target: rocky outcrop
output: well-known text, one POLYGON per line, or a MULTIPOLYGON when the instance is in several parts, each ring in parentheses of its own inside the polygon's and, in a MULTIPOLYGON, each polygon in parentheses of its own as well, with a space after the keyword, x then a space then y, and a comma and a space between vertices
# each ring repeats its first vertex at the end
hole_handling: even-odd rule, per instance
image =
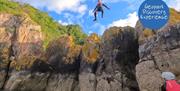
MULTIPOLYGON (((113 27, 106 30, 101 38, 97 34, 92 34, 86 38, 83 45, 79 45, 75 44, 74 38, 70 35, 63 35, 49 43, 45 51, 42 51, 42 45, 43 37, 41 33, 41 27, 34 22, 27 16, 18 16, 2 13, 4 14, 0 14, 1 21, 0 22, 0 65, 0 83, 1 89, 9 91, 152 91, 160 91, 164 81, 161 77, 161 72, 166 71, 172 71, 176 75, 178 80, 180 80, 179 62, 180 44, 180 24, 172 25, 163 29, 163 31, 159 31, 156 35, 147 39, 141 44, 138 43, 139 33, 134 30, 136 29, 129 27, 113 27)), ((142 28, 140 25, 138 29, 142 28)))
POLYGON ((168 23, 157 32, 153 32, 149 29, 143 27, 139 21, 137 23, 135 29, 130 27, 114 27, 107 29, 101 37, 96 34, 92 34, 88 37, 83 33, 78 25, 70 25, 66 26, 60 25, 46 14, 28 5, 15 3, 5 0, 0 0, 0 4, 2 7, 0 15, 0 91, 73 91, 160 91, 164 81, 161 77, 161 72, 166 71, 172 71, 180 82, 180 56, 179 58, 180 52, 180 13, 170 8, 170 18, 168 23), (42 46, 47 48, 43 50, 42 46), (61 35, 63 34, 69 34, 67 35, 61 35))
POLYGON ((1 31, 0 36, 0 46, 1 46, 0 50, 2 50, 1 53, 2 54, 1 57, 2 61, 9 60, 5 58, 7 58, 12 56, 15 58, 13 64, 14 65, 18 68, 26 68, 27 66, 28 65, 33 63, 31 63, 33 59, 34 58, 39 57, 41 56, 42 46, 42 41, 43 39, 41 31, 41 27, 34 22, 28 17, 22 16, 17 16, 9 14, 1 13, 0 16, 0 21, 1 19, 0 26, 1 31), (10 52, 11 50, 11 54, 10 52), (28 59, 30 60, 27 60, 28 59))
POLYGON ((140 60, 137 66, 136 67, 136 75, 137 79, 140 89, 140 91, 161 91, 161 87, 164 83, 164 81, 161 76, 161 73, 164 71, 170 71, 174 73, 177 77, 177 80, 180 80, 179 77, 180 77, 180 73, 179 69, 180 65, 179 59, 180 60, 179 56, 180 54, 180 23, 175 25, 169 26, 169 27, 164 29, 165 31, 158 32, 158 34, 146 41, 145 42, 145 43, 140 46, 139 50, 140 60))
POLYGON ((100 58, 100 41, 101 43, 99 36, 96 34, 91 34, 86 40, 84 45, 82 46, 81 59, 79 73, 79 83, 80 91, 96 91, 96 87, 97 83, 96 78, 96 74, 95 74, 97 67, 97 63, 99 62, 100 58))
POLYGON ((98 58, 96 63, 92 64, 86 62, 86 66, 83 66, 83 69, 89 68, 89 70, 81 71, 80 72, 79 77, 79 81, 80 91, 138 91, 138 85, 135 78, 135 66, 138 62, 139 59, 138 54, 138 37, 136 33, 133 28, 128 27, 122 28, 117 27, 113 27, 105 31, 105 32, 102 37, 101 43, 100 44, 100 48, 99 52, 100 58, 98 58), (92 70, 97 69, 94 71, 92 70))
POLYGON ((139 50, 140 60, 137 66, 136 67, 136 77, 139 85, 140 91, 152 91, 150 90, 157 91, 161 91, 161 87, 164 83, 164 81, 161 76, 161 73, 164 71, 170 71, 176 74, 178 80, 180 79, 179 74, 179 70, 178 72, 179 66, 179 56, 178 58, 179 52, 179 33, 180 29, 179 27, 180 21, 179 12, 175 11, 174 9, 170 9, 170 18, 168 22, 165 26, 160 29, 156 31, 155 30, 153 35, 152 33, 153 32, 149 29, 143 27, 139 21, 137 22, 135 30, 138 31, 139 41, 140 46, 139 50))
POLYGON ((12 74, 7 82, 7 83, 5 86, 5 90, 16 91, 79 91, 78 76, 80 62, 79 58, 81 47, 77 45, 75 45, 73 40, 72 36, 61 36, 61 37, 51 42, 48 46, 44 55, 44 57, 40 59, 36 59, 32 66, 28 69, 24 71, 20 71, 12 73, 10 74, 12 74))
POLYGON ((80 91, 138 91, 138 85, 135 78, 135 66, 138 62, 139 59, 138 54, 138 37, 136 33, 133 28, 128 27, 122 28, 117 27, 113 27, 105 31, 105 32, 102 37, 102 39, 100 45, 100 58, 96 60, 99 62, 93 64, 88 63, 82 68, 86 69, 86 67, 89 67, 89 70, 83 71, 79 76, 80 87, 80 91), (91 70, 96 69, 95 73, 92 72, 95 72, 91 70))
MULTIPOLYGON (((15 71, 9 72, 9 78, 4 86, 5 90, 16 91, 138 91, 138 86, 135 77, 135 66, 139 60, 138 53, 138 38, 136 33, 133 28, 128 27, 122 28, 117 27, 113 27, 106 31, 102 37, 102 40, 95 34, 90 35, 86 40, 84 45, 80 46, 75 44, 73 38, 70 36, 63 36, 51 42, 48 46, 43 58, 37 59, 33 62, 33 64, 30 68, 23 71, 15 71)), ((3 77, 1 81, 4 79, 3 77)))
POLYGON ((42 46, 42 42, 43 38, 41 32, 41 27, 34 22, 28 17, 22 16, 17 16, 9 14, 4 13, 0 13, 0 54, 0 73, 2 74, 0 78, 4 80, 0 80, 0 87, 4 88, 4 85, 10 74, 7 74, 14 69, 18 70, 21 69, 26 69, 32 64, 33 64, 35 58, 37 58, 41 56, 42 46))
POLYGON ((74 41, 72 36, 63 36, 58 39, 51 42, 50 43, 47 48, 45 56, 46 56, 47 62, 48 63, 54 68, 54 70, 58 72, 59 73, 65 73, 78 72, 79 68, 79 64, 80 62, 79 58, 81 47, 77 45, 75 45, 74 41))
POLYGON ((138 62, 139 59, 138 54, 138 37, 136 33, 133 28, 129 27, 120 28, 114 27, 106 31, 105 32, 102 37, 102 43, 101 48, 102 46, 101 52, 102 58, 99 63, 97 73, 96 71, 97 77, 97 86, 96 91, 138 91, 138 86, 136 82, 135 75, 135 66, 138 62))

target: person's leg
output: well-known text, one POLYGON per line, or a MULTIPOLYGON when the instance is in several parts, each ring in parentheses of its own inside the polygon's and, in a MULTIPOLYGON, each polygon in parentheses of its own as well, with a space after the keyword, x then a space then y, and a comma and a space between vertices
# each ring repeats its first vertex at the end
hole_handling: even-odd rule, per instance
POLYGON ((102 19, 104 15, 104 12, 105 11, 101 10, 102 16, 101 15, 102 19))
POLYGON ((93 20, 96 21, 97 19, 97 11, 95 11, 94 14, 95 19, 93 20))
POLYGON ((104 11, 102 5, 100 8, 99 6, 99 10, 101 13, 101 14, 102 19, 104 15, 104 11))

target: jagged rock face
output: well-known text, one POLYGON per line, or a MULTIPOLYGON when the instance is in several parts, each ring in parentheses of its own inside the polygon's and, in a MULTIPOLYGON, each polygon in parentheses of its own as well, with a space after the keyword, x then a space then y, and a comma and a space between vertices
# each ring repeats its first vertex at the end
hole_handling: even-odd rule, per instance
POLYGON ((39 26, 27 17, 8 15, 4 15, 0 17, 9 17, 2 19, 3 23, 0 23, 1 34, 0 41, 5 42, 0 45, 1 53, 1 57, 0 82, 1 88, 3 84, 4 90, 13 91, 138 91, 138 86, 135 77, 135 66, 139 60, 138 49, 138 38, 136 32, 133 28, 127 27, 123 28, 119 27, 114 27, 107 30, 103 35, 101 40, 97 35, 93 34, 88 37, 84 45, 80 46, 75 44, 72 36, 62 36, 57 39, 52 41, 48 46, 45 53, 43 53, 43 58, 38 59, 39 53, 35 54, 41 50, 41 40, 43 40, 39 26), (29 69, 24 69, 24 71, 14 71, 13 65, 22 67, 26 68, 28 64, 32 64, 29 69), (10 62, 11 56, 15 56, 15 60, 13 60, 11 64, 10 62), (25 56, 36 56, 34 60, 25 56), (24 60, 31 60, 24 63, 23 64, 24 60), (8 68, 11 69, 4 70, 8 68))
POLYGON ((82 72, 89 73, 95 73, 96 69, 96 66, 98 65, 96 65, 100 58, 100 39, 98 35, 96 34, 91 34, 85 41, 84 46, 83 44, 82 49, 81 56, 80 69, 81 74, 82 72))
POLYGON ((180 61, 179 63, 180 57, 179 58, 180 53, 180 22, 179 24, 173 25, 165 29, 169 31, 164 31, 160 32, 155 36, 148 40, 143 44, 141 45, 139 49, 140 59, 139 63, 136 67, 136 75, 139 86, 141 91, 161 91, 161 87, 164 83, 164 81, 161 76, 161 73, 164 71, 170 71, 174 73, 177 77, 177 80, 180 80, 180 61))
POLYGON ((80 61, 79 58, 81 47, 77 45, 75 45, 74 41, 72 36, 63 36, 58 39, 51 42, 50 43, 48 46, 47 50, 46 51, 46 55, 48 63, 59 73, 70 73, 75 72, 77 73, 79 69, 79 65, 80 61))
POLYGON ((79 73, 79 85, 80 91, 96 91, 96 77, 95 73, 97 68, 97 63, 99 62, 100 58, 100 39, 97 34, 91 34, 86 40, 84 45, 82 46, 81 59, 79 73))
MULTIPOLYGON (((19 21, 18 17, 12 17, 12 15, 6 14, 0 14, 0 20, 1 18, 0 25, 0 42, 1 58, 1 63, 3 64, 6 59, 7 61, 9 54, 9 47, 11 46, 12 42, 11 40, 13 35, 14 27, 18 27, 19 25, 20 24, 16 22, 20 22, 19 21)), ((2 68, 2 65, 1 66, 2 68)))
MULTIPOLYGON (((145 41, 139 48, 137 32, 133 28, 129 27, 113 27, 105 31, 100 41, 98 35, 93 35, 88 38, 83 46, 75 45, 72 36, 63 36, 56 40, 54 40, 49 44, 45 54, 45 59, 33 59, 29 58, 33 64, 30 68, 23 71, 14 71, 12 66, 15 65, 15 67, 20 66, 27 67, 25 62, 21 65, 23 57, 27 60, 27 55, 31 57, 33 55, 37 57, 41 55, 41 40, 43 40, 40 27, 32 21, 27 17, 15 16, 8 14, 0 14, 0 19, 3 21, 0 21, 0 87, 4 86, 5 90, 10 91, 140 91, 160 91, 164 81, 161 77, 161 72, 165 71, 169 71, 174 72, 177 78, 180 82, 180 64, 179 60, 180 50, 180 24, 179 24, 164 28, 164 30, 157 33, 157 35, 145 41), (8 66, 9 61, 12 55, 17 60, 13 60, 10 66, 8 66), (9 78, 7 78, 7 68, 11 68, 8 75, 9 78), (6 84, 4 85, 5 80, 6 84)), ((27 65, 32 64, 28 61, 27 65)), ((138 29, 142 28, 140 25, 138 29)))
POLYGON ((138 38, 136 32, 133 28, 129 27, 121 28, 113 27, 106 31, 105 32, 102 37, 102 42, 101 49, 102 47, 101 53, 102 57, 105 62, 106 67, 105 68, 106 73, 112 73, 116 70, 127 70, 125 69, 124 69, 126 65, 132 68, 132 71, 134 68, 130 66, 134 66, 137 62, 138 58, 138 54, 137 50, 139 46, 138 45, 138 38), (130 56, 133 55, 135 56, 130 56), (118 67, 121 66, 123 67, 118 67))
POLYGON ((15 63, 12 65, 15 65, 21 68, 26 68, 27 65, 32 64, 31 62, 33 58, 40 57, 42 48, 42 41, 43 39, 41 31, 41 27, 34 22, 28 17, 24 16, 17 16, 9 14, 1 13, 0 14, 0 46, 1 46, 0 50, 2 50, 1 53, 2 54, 1 57, 2 61, 8 60, 7 58, 10 56, 14 56, 16 61, 12 62, 15 63), (13 51, 11 54, 10 51, 10 47, 13 51), (28 59, 30 60, 27 60, 28 59))
POLYGON ((0 75, 1 73, 0 80, 0 86, 1 88, 4 82, 7 77, 7 68, 14 67, 12 68, 18 69, 22 68, 26 68, 33 63, 33 58, 39 57, 41 55, 42 43, 43 38, 42 37, 41 31, 41 27, 32 21, 27 17, 11 15, 11 14, 0 13, 0 54, 0 75))
POLYGON ((113 27, 108 30, 103 34, 102 39, 100 45, 100 59, 97 59, 97 66, 96 63, 91 65, 91 67, 89 67, 90 64, 86 64, 86 66, 83 66, 85 70, 87 66, 90 70, 96 69, 94 74, 93 71, 84 71, 83 69, 83 72, 79 74, 79 81, 80 91, 138 91, 138 86, 135 77, 135 66, 139 59, 138 58, 138 41, 136 33, 133 28, 128 27, 122 28, 117 27, 113 27))
POLYGON ((98 69, 96 73, 97 75, 97 86, 96 90, 99 91, 136 91, 138 90, 138 86, 136 82, 135 75, 135 66, 138 62, 138 39, 136 33, 134 29, 130 27, 121 28, 113 27, 106 31, 105 32, 102 37, 102 43, 101 47, 102 47, 101 51, 102 59, 100 62, 98 66, 98 69))
MULTIPOLYGON (((20 91, 48 91, 138 91, 138 86, 136 82, 135 75, 135 66, 138 61, 138 40, 135 32, 133 28, 128 27, 124 28, 112 28, 108 30, 103 36, 102 43, 100 44, 93 41, 88 41, 95 45, 99 45, 101 49, 99 56, 102 57, 97 58, 95 63, 94 61, 94 57, 91 59, 90 54, 85 56, 87 56, 89 60, 85 60, 87 59, 83 57, 86 55, 79 54, 81 56, 79 60, 80 62, 80 66, 75 66, 76 60, 76 56, 74 55, 69 56, 73 61, 63 59, 65 56, 66 58, 69 53, 67 50, 73 46, 68 44, 72 44, 70 41, 66 40, 62 43, 57 41, 54 45, 52 42, 47 51, 48 55, 49 53, 48 60, 49 64, 53 67, 55 67, 55 72, 51 70, 43 72, 42 70, 38 72, 36 71, 31 73, 27 71, 23 72, 16 73, 16 75, 12 75, 8 81, 6 87, 6 89, 13 91, 17 90, 20 91), (56 64, 58 65, 54 65, 51 63, 59 61, 61 62, 56 64), (74 68, 74 71, 70 70, 70 68, 74 68), (60 43, 61 47, 57 45, 55 45, 60 43), (55 54, 58 54, 58 56, 54 57, 55 54), (70 62, 70 64, 66 64, 66 62, 70 62), (91 63, 92 60, 94 63, 91 63), (77 69, 79 72, 77 73, 77 69), (89 70, 86 69, 91 69, 89 70)), ((41 61, 37 61, 36 68, 41 69, 41 66, 49 68, 47 67, 49 66, 42 63, 38 63, 41 61)), ((92 50, 87 50, 90 51, 92 50)))

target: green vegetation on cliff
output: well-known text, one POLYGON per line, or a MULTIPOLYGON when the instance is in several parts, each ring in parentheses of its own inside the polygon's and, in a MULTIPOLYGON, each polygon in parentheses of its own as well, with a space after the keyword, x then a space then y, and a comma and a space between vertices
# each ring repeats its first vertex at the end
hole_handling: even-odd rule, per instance
POLYGON ((84 40, 84 39, 87 35, 86 34, 82 32, 82 30, 79 25, 71 25, 65 26, 61 25, 57 22, 52 19, 47 13, 39 11, 38 9, 34 8, 31 6, 27 4, 19 4, 19 3, 6 0, 0 0, 0 13, 8 13, 13 14, 19 16, 28 16, 35 22, 41 26, 44 37, 45 35, 44 42, 44 46, 46 47, 48 43, 52 40, 57 38, 62 35, 67 34, 69 34, 73 36, 74 37, 77 44, 82 44, 84 40))
POLYGON ((170 11, 170 16, 169 23, 173 25, 174 24, 180 23, 180 12, 176 11, 175 9, 171 8, 170 11))

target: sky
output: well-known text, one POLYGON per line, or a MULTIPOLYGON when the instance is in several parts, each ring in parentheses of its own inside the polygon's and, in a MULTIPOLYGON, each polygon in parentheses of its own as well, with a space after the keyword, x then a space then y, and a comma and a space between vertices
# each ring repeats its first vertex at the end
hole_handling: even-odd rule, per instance
MULTIPOLYGON (((138 17, 137 15, 138 9, 143 1, 146 1, 144 0, 102 0, 104 4, 106 4, 109 8, 110 6, 110 10, 105 9, 104 18, 101 18, 101 14, 99 12, 98 14, 97 21, 94 22, 93 20, 94 18, 93 13, 93 9, 94 9, 96 5, 98 0, 14 0, 16 1, 29 4, 42 11, 46 12, 56 21, 62 24, 62 25, 75 24, 79 24, 82 28, 83 31, 88 34, 95 33, 102 35, 104 31, 108 28, 112 26, 122 26, 120 27, 128 26, 135 27, 135 25, 138 19, 138 17)), ((180 0, 162 0, 165 1, 168 6, 177 10, 180 11, 180 0)))

